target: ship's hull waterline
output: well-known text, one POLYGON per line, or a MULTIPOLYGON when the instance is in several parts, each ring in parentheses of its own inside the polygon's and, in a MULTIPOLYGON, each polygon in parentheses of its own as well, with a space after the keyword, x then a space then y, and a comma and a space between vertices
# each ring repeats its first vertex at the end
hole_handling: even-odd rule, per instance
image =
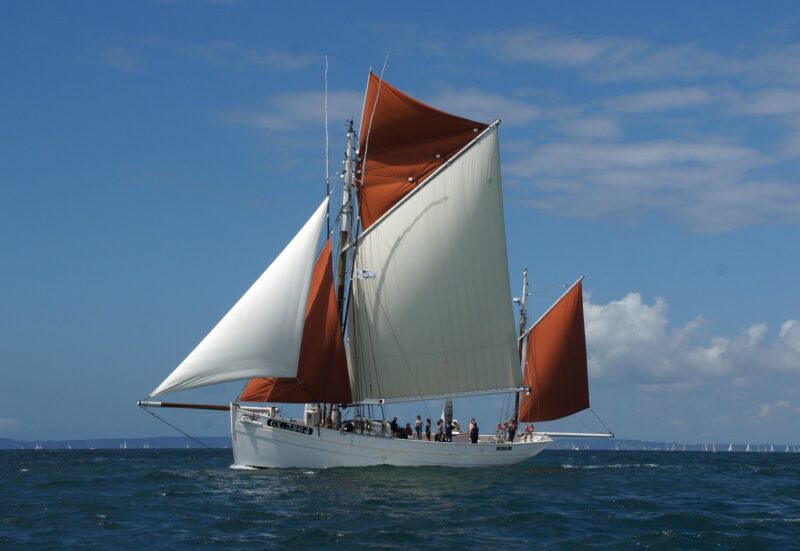
POLYGON ((543 435, 527 436, 524 442, 498 443, 481 440, 478 444, 452 442, 444 443, 390 438, 373 434, 363 434, 319 427, 309 427, 301 423, 242 409, 233 404, 231 408, 231 431, 235 464, 259 468, 312 468, 353 467, 382 465, 413 466, 484 467, 511 465, 519 463, 535 456, 551 444, 553 440, 543 435))

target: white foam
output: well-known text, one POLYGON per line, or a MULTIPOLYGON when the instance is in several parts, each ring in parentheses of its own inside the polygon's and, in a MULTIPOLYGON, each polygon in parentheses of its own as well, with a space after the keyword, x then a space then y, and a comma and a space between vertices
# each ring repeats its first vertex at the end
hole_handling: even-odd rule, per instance
POLYGON ((255 467, 244 465, 236 464, 233 464, 228 468, 232 469, 237 470, 259 470, 255 467))

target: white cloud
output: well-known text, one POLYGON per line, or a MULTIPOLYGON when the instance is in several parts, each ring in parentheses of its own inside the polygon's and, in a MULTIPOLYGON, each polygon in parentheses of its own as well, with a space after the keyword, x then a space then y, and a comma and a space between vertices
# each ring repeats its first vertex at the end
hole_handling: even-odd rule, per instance
POLYGON ((741 98, 736 110, 740 113, 752 115, 770 115, 775 116, 800 115, 800 89, 792 88, 770 88, 756 91, 750 94, 745 95, 741 98))
POLYGON ((0 432, 10 432, 15 430, 18 428, 19 424, 17 420, 13 418, 0 418, 0 432))
POLYGON ((516 158, 507 165, 507 174, 526 182, 530 194, 526 200, 533 206, 569 217, 588 218, 610 217, 635 222, 654 212, 665 212, 680 223, 700 232, 712 233, 763 224, 795 223, 800 217, 800 186, 790 182, 752 179, 751 172, 776 162, 752 148, 720 141, 691 141, 663 140, 623 143, 602 143, 576 140, 545 144, 516 152, 516 158))
POLYGON ((617 96, 607 102, 608 107, 614 111, 625 113, 638 113, 660 111, 707 105, 715 101, 714 94, 703 88, 695 87, 670 89, 650 91, 636 94, 617 96))
POLYGON ((657 297, 652 305, 645 303, 640 294, 634 292, 617 301, 606 304, 593 304, 589 298, 584 304, 590 370, 597 378, 623 381, 636 384, 642 389, 671 391, 684 390, 701 385, 706 380, 724 377, 736 388, 748 388, 754 372, 775 372, 800 373, 800 324, 795 319, 785 322, 776 338, 769 339, 767 325, 763 323, 753 325, 738 335, 731 337, 708 335, 708 322, 700 316, 681 327, 673 329, 669 326, 667 301, 657 297))
POLYGON ((540 108, 524 101, 482 91, 475 88, 468 88, 460 90, 449 89, 441 92, 429 99, 429 104, 436 106, 441 106, 449 112, 483 122, 491 122, 496 118, 501 118, 507 125, 525 125, 540 118, 542 113, 540 108))
POLYGON ((540 63, 549 65, 575 67, 585 66, 603 57, 614 58, 646 47, 643 41, 628 39, 606 38, 587 39, 556 31, 534 27, 482 34, 474 38, 472 42, 475 46, 486 49, 495 56, 504 60, 540 63))
POLYGON ((715 77, 720 78, 739 78, 754 82, 800 83, 800 44, 772 44, 757 51, 736 55, 726 54, 710 50, 693 43, 657 44, 639 38, 614 36, 600 37, 585 37, 538 27, 526 27, 480 34, 467 43, 501 61, 531 63, 577 70, 587 79, 608 81, 619 80, 644 80, 659 81, 715 77))
MULTIPOLYGON (((227 123, 244 125, 269 130, 282 131, 289 130, 296 131, 324 127, 324 93, 316 91, 302 91, 294 93, 276 95, 268 99, 265 107, 259 109, 234 111, 223 114, 223 118, 227 123)), ((335 128, 348 117, 356 117, 356 125, 360 115, 363 96, 361 92, 341 90, 328 92, 328 102, 329 128, 335 128)))
POLYGON ((216 41, 208 44, 184 46, 181 51, 215 66, 242 69, 258 69, 295 70, 304 69, 316 63, 322 67, 323 57, 319 55, 274 48, 258 49, 247 48, 231 41, 216 41))
POLYGON ((600 116, 589 116, 561 121, 558 129, 564 134, 581 138, 598 139, 613 139, 618 138, 621 134, 622 130, 620 125, 616 119, 610 117, 600 116))
POLYGON ((772 413, 776 410, 788 410, 790 406, 789 402, 781 400, 770 403, 763 404, 759 407, 758 416, 759 418, 764 419, 770 417, 772 413))
POLYGON ((130 71, 138 70, 143 68, 144 62, 140 55, 128 49, 120 47, 109 47, 99 50, 99 58, 100 62, 110 67, 121 70, 130 71))

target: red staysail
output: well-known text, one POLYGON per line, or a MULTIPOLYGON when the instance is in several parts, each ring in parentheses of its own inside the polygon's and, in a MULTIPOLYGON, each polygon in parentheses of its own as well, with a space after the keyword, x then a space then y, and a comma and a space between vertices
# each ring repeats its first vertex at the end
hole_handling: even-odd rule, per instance
POLYGON ((360 136, 359 152, 362 157, 366 154, 366 163, 358 164, 363 178, 359 187, 363 228, 367 228, 485 129, 488 125, 452 115, 429 106, 409 96, 370 73, 360 136))
POLYGON ((556 420, 589 408, 587 363, 581 282, 579 280, 534 327, 528 336, 524 375, 524 385, 533 389, 530 395, 524 395, 520 409, 520 420, 527 422, 556 420))
POLYGON ((312 402, 335 403, 348 403, 352 400, 345 352, 336 299, 333 286, 331 243, 328 239, 314 267, 299 357, 298 377, 257 378, 250 381, 240 397, 241 401, 258 402, 301 403, 312 402))

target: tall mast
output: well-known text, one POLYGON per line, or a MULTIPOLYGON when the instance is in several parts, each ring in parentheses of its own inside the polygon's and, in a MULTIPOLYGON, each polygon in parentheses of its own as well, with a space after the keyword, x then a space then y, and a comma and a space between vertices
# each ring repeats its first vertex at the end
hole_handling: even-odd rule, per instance
MULTIPOLYGON (((519 339, 518 343, 519 353, 519 360, 521 365, 524 357, 525 339, 523 338, 525 334, 527 322, 527 311, 528 285, 528 268, 523 269, 523 277, 522 294, 520 298, 513 301, 518 302, 520 306, 519 321, 519 339)), ((514 416, 515 423, 519 421, 520 394, 516 391, 515 395, 514 416)))
POLYGON ((337 278, 337 297, 339 312, 343 314, 343 306, 345 295, 345 288, 347 264, 347 258, 350 235, 350 226, 353 212, 352 203, 352 192, 354 187, 356 158, 355 145, 355 132, 352 118, 348 121, 347 148, 345 153, 344 168, 342 175, 344 181, 340 230, 338 271, 337 278))

